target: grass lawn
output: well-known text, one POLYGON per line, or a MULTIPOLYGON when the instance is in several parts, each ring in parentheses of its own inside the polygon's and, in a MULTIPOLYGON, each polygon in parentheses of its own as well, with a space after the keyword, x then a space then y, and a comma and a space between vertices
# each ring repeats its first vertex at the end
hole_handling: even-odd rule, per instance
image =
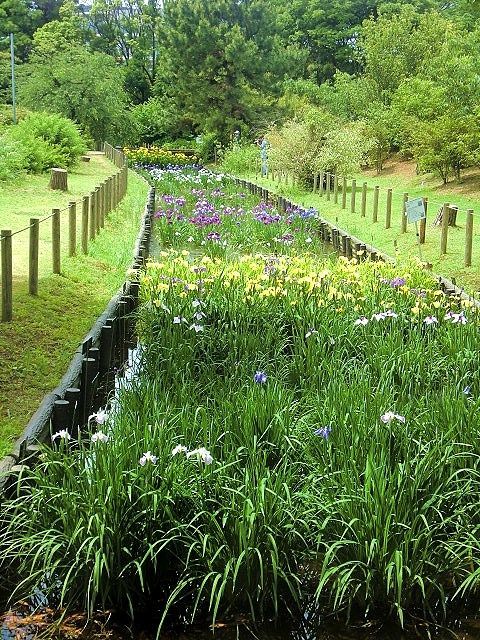
MULTIPOLYGON (((0 184, 0 229, 9 229, 14 233, 29 226, 31 218, 44 218, 50 215, 53 208, 61 208, 61 235, 62 249, 68 250, 68 212, 66 208, 70 201, 77 201, 77 248, 80 248, 81 234, 81 198, 91 192, 108 177, 119 171, 104 155, 92 151, 90 163, 79 162, 74 170, 69 171, 68 180, 69 192, 48 189, 49 174, 30 175, 12 183, 0 184)), ((14 277, 22 280, 28 276, 28 254, 29 232, 26 230, 13 236, 13 271, 14 277)), ((46 275, 52 271, 51 246, 51 218, 40 223, 39 274, 46 275)))
POLYGON ((414 224, 408 224, 406 233, 401 233, 401 215, 404 192, 411 198, 427 197, 429 201, 425 243, 421 248, 421 256, 423 261, 432 263, 434 272, 456 280, 458 285, 466 288, 469 292, 479 294, 480 284, 480 171, 472 171, 466 174, 462 184, 452 182, 444 186, 439 179, 432 176, 416 175, 413 163, 390 161, 381 176, 370 170, 354 177, 357 181, 356 212, 350 212, 351 180, 348 181, 347 208, 343 211, 341 191, 339 190, 338 204, 334 204, 332 192, 330 202, 326 197, 308 192, 296 186, 280 184, 269 179, 257 179, 258 183, 297 202, 316 207, 321 216, 390 255, 419 256, 419 247, 414 224), (457 227, 449 227, 447 254, 440 257, 441 227, 432 225, 437 212, 445 201, 458 206, 457 227), (472 267, 464 267, 466 209, 474 210, 472 267), (385 229, 385 220, 387 188, 393 188, 391 229, 385 229), (372 222, 374 188, 377 184, 380 188, 378 222, 372 222), (367 182, 368 188, 366 216, 361 218, 362 182, 367 182))
MULTIPOLYGON (((20 269, 16 273, 13 294, 13 322, 0 324, 0 456, 11 450, 13 440, 19 436, 44 395, 55 387, 64 373, 75 350, 97 317, 101 314, 109 300, 125 279, 125 272, 132 262, 134 244, 148 188, 143 180, 131 173, 127 195, 117 209, 109 214, 104 229, 90 245, 89 256, 67 257, 67 244, 62 242, 62 275, 52 275, 45 267, 41 273, 38 297, 28 296, 28 284, 20 269)), ((28 224, 29 218, 44 215, 52 207, 62 207, 69 201, 89 192, 106 177, 115 172, 115 167, 103 156, 95 155, 90 163, 79 166, 78 171, 69 176, 69 193, 65 195, 47 190, 48 176, 30 176, 22 182, 0 189, 0 220, 3 228, 19 229, 28 224)), ((22 236, 28 241, 28 232, 17 235, 18 242, 13 245, 17 258, 14 265, 21 266, 22 236)))

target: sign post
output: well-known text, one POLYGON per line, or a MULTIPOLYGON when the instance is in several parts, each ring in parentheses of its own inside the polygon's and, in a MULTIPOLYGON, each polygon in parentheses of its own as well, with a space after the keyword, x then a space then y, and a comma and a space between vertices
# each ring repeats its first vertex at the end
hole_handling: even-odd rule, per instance
POLYGON ((415 199, 407 200, 405 204, 407 220, 410 223, 414 222, 415 224, 417 240, 418 240, 419 256, 421 261, 423 261, 418 224, 419 221, 426 218, 425 207, 423 198, 417 198, 415 199))

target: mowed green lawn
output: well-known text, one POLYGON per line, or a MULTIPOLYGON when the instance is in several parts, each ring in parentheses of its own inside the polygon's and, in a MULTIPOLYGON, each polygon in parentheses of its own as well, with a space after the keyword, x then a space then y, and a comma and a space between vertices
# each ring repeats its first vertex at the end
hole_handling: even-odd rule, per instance
POLYGON ((298 187, 266 179, 257 179, 259 183, 297 202, 316 207, 322 217, 390 255, 411 256, 421 257, 422 261, 432 263, 434 272, 456 280, 457 284, 475 295, 480 291, 480 170, 468 172, 460 184, 452 182, 444 186, 439 179, 430 175, 416 175, 413 163, 388 162, 385 171, 379 175, 372 171, 356 175, 356 212, 351 214, 351 179, 348 180, 346 209, 342 209, 342 194, 339 188, 338 203, 334 203, 332 194, 329 201, 325 195, 314 194, 298 187), (408 224, 406 233, 401 233, 401 218, 404 193, 408 193, 409 198, 427 197, 429 202, 427 211, 426 242, 420 248, 414 224, 408 224), (447 255, 440 256, 441 226, 432 226, 436 215, 444 201, 458 206, 457 225, 448 229, 447 255), (474 210, 472 267, 464 267, 466 213, 468 209, 474 210), (391 228, 385 229, 387 188, 392 188, 392 207, 391 228), (373 222, 373 195, 376 184, 380 187, 379 198, 378 223, 373 222), (362 186, 365 181, 368 185, 366 213, 365 217, 361 216, 362 186))
MULTIPOLYGON (((12 242, 14 279, 19 280, 28 275, 28 254, 29 230, 24 228, 29 227, 31 218, 47 218, 51 213, 53 208, 61 208, 61 235, 62 249, 68 250, 68 213, 67 209, 69 201, 77 201, 77 247, 80 247, 81 235, 81 200, 84 195, 88 195, 107 178, 119 170, 102 154, 93 151, 90 162, 79 162, 73 170, 69 171, 68 180, 68 192, 48 189, 49 174, 30 175, 19 180, 14 183, 0 184, 0 228, 10 230, 14 233, 26 229, 13 236, 12 242)), ((39 270, 41 275, 46 275, 52 271, 51 244, 52 222, 50 218, 40 223, 39 270)))
MULTIPOLYGON (((132 263, 134 242, 137 235, 148 189, 147 183, 130 172, 128 193, 116 210, 110 213, 103 229, 94 241, 90 243, 89 254, 85 257, 79 250, 76 257, 69 258, 67 237, 68 217, 62 213, 62 274, 56 275, 51 274, 50 251, 50 220, 44 222, 43 250, 38 296, 34 297, 28 294, 27 269, 28 231, 13 237, 14 265, 13 322, 0 324, 0 456, 9 452, 14 440, 20 435, 44 395, 55 388, 80 342, 125 279, 125 272, 132 263)), ((16 230, 28 225, 30 217, 43 217, 54 207, 63 208, 68 202, 89 193, 117 169, 104 156, 95 154, 90 163, 79 165, 69 176, 69 193, 63 194, 48 190, 48 175, 30 176, 15 184, 0 187, 0 214, 1 228, 16 230)), ((77 237, 80 242, 79 228, 81 216, 77 216, 77 237)))

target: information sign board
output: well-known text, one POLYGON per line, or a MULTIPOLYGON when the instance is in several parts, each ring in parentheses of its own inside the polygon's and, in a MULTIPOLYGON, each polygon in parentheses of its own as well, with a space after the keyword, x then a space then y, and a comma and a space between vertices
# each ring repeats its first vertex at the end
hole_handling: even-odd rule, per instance
POLYGON ((422 219, 426 218, 424 202, 422 198, 408 200, 405 204, 407 217, 409 223, 417 222, 422 219))

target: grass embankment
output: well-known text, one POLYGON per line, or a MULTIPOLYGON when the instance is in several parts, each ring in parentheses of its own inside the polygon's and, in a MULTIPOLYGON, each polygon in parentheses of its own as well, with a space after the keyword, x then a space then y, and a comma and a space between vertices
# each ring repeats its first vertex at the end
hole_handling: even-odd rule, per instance
MULTIPOLYGON (((45 264, 41 273, 38 296, 29 296, 27 278, 22 274, 21 267, 28 268, 18 258, 28 241, 28 232, 15 236, 14 252, 17 256, 13 297, 13 322, 0 323, 0 455, 6 454, 11 448, 13 440, 19 436, 44 395, 57 385, 79 343, 124 280, 125 271, 131 263, 133 247, 148 188, 145 182, 131 173, 127 195, 117 209, 109 214, 105 227, 90 245, 88 256, 67 257, 67 245, 62 242, 62 275, 47 274, 45 264)), ((2 228, 20 229, 28 224, 29 218, 44 214, 52 207, 63 207, 69 201, 89 192, 105 178, 115 172, 115 167, 102 156, 94 156, 90 162, 69 175, 69 194, 61 194, 49 191, 47 176, 30 176, 20 183, 2 188, 0 192, 0 219, 2 228)), ((62 226, 69 224, 66 216, 62 214, 62 226)))
MULTIPOLYGON (((322 217, 390 255, 404 257, 419 256, 419 248, 414 224, 408 224, 406 233, 401 233, 401 216, 404 193, 408 193, 409 198, 427 197, 429 201, 425 244, 421 246, 421 260, 432 264, 435 272, 450 278, 455 278, 458 284, 476 295, 480 288, 480 172, 467 174, 462 183, 450 183, 444 186, 439 179, 430 175, 416 175, 413 163, 390 162, 380 176, 371 170, 354 176, 357 182, 356 213, 350 211, 351 179, 348 180, 347 207, 342 210, 342 195, 339 187, 338 205, 333 203, 333 192, 329 202, 325 195, 314 194, 296 185, 279 184, 270 179, 258 178, 257 183, 293 200, 318 209, 322 217), (460 209, 457 218, 457 227, 449 227, 447 254, 440 257, 441 226, 432 226, 437 213, 444 202, 457 205, 460 209), (464 267, 466 209, 474 210, 474 226, 472 267, 464 267), (391 229, 385 229, 387 188, 393 188, 391 229), (380 188, 378 222, 372 222, 374 188, 377 184, 380 188), (366 217, 361 217, 362 182, 368 183, 366 217)), ((250 174, 247 179, 255 179, 250 174)))

